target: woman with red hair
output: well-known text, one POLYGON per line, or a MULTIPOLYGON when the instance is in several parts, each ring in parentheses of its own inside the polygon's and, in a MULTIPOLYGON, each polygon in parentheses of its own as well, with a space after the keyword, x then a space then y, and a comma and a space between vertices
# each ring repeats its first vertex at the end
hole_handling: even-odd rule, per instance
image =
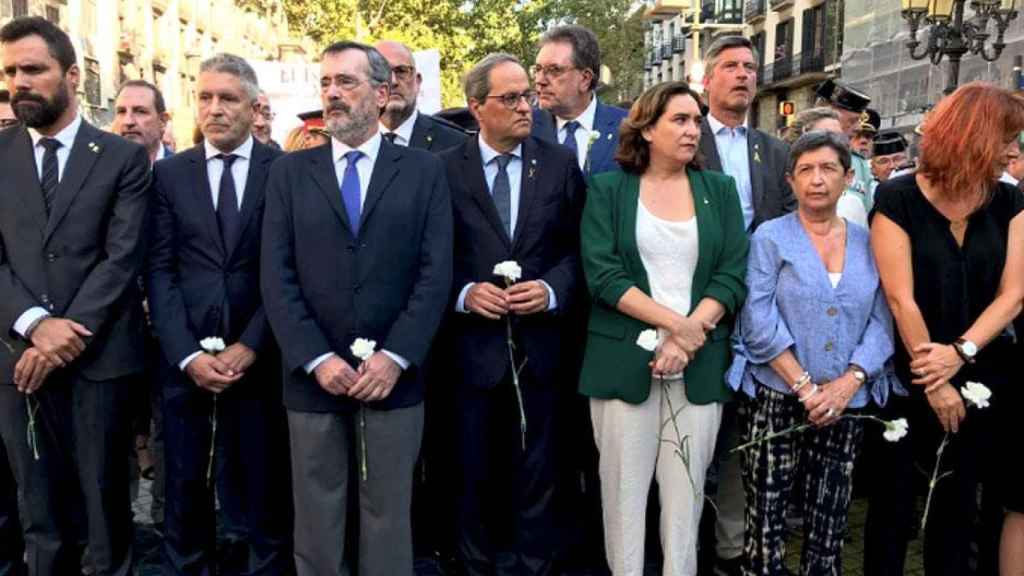
POLYGON ((1009 148, 1024 126, 1024 104, 1008 91, 978 81, 964 86, 935 106, 922 133, 920 166, 916 173, 894 178, 878 186, 871 225, 871 240, 882 284, 899 333, 895 358, 897 375, 910 391, 909 398, 893 398, 884 410, 886 418, 906 417, 910 423, 908 439, 882 447, 887 473, 872 490, 865 539, 865 575, 901 575, 908 541, 914 529, 915 486, 935 469, 936 451, 947 437, 939 474, 945 476, 936 484, 924 536, 925 575, 969 575, 968 561, 979 484, 996 489, 994 481, 1016 483, 1016 492, 1005 504, 1020 511, 1022 472, 1006 468, 1020 465, 1019 445, 999 442, 1007 433, 1020 440, 1020 429, 1009 431, 999 411, 1012 408, 1011 397, 1020 386, 1011 367, 1012 343, 1005 329, 1021 311, 1024 287, 1024 195, 998 180, 1007 164, 1009 148), (993 391, 992 408, 984 410, 967 406, 959 390, 969 381, 982 383, 993 391), (999 475, 992 470, 996 457, 1001 456, 999 475))

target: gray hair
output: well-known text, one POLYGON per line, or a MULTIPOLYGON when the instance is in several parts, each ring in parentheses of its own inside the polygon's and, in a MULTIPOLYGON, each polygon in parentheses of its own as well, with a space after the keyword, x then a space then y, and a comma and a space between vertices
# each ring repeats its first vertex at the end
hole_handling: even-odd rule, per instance
POLYGON ((368 80, 370 85, 375 88, 381 85, 390 85, 391 75, 391 68, 387 61, 377 49, 368 45, 352 41, 339 41, 330 45, 322 51, 322 56, 330 54, 336 54, 350 50, 357 50, 362 52, 366 55, 369 65, 367 71, 368 80))
POLYGON ((463 83, 464 92, 467 100, 474 99, 482 103, 490 92, 491 88, 489 75, 492 69, 503 63, 513 63, 522 66, 520 60, 511 54, 499 52, 489 54, 472 67, 465 75, 463 83))
POLYGON ((543 46, 549 43, 564 43, 572 45, 572 65, 579 69, 592 71, 592 78, 589 89, 594 91, 597 87, 600 79, 601 57, 598 39, 592 31, 584 27, 576 25, 566 25, 556 27, 544 33, 537 46, 543 46))
POLYGON ((758 52, 749 38, 739 35, 727 35, 718 38, 710 44, 706 50, 704 58, 705 70, 705 74, 709 76, 713 73, 717 65, 722 52, 729 49, 736 48, 745 48, 750 50, 756 63, 759 62, 759 57, 758 52))
POLYGON ((254 70, 245 59, 230 53, 219 53, 200 63, 200 73, 207 72, 223 73, 233 75, 239 79, 251 102, 256 102, 260 92, 257 75, 254 70))
POLYGON ((844 173, 849 171, 852 164, 849 140, 844 134, 835 132, 816 130, 801 135, 791 147, 787 170, 790 175, 794 174, 795 167, 801 156, 807 153, 826 147, 833 149, 837 153, 840 162, 843 167, 844 173))
POLYGON ((838 113, 830 107, 826 106, 820 106, 802 111, 796 115, 793 121, 786 129, 783 140, 792 145, 802 134, 814 130, 814 126, 819 122, 826 119, 830 119, 840 121, 838 113))

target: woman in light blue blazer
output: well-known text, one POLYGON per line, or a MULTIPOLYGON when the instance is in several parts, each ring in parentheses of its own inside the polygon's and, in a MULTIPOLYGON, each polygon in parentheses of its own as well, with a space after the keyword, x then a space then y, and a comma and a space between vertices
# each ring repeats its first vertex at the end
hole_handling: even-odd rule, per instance
POLYGON ((803 489, 804 546, 801 575, 838 574, 852 485, 853 464, 863 435, 862 420, 841 417, 847 412, 862 409, 870 403, 883 405, 894 388, 902 391, 888 364, 894 348, 892 319, 880 283, 866 229, 837 216, 837 204, 852 173, 850 152, 845 135, 815 130, 801 136, 792 147, 787 176, 799 204, 797 211, 761 225, 751 239, 747 278, 748 296, 740 316, 736 356, 727 376, 730 385, 749 397, 744 428, 745 442, 809 421, 812 427, 744 449, 744 484, 747 492, 745 574, 763 576, 787 574, 784 565, 785 513, 799 462, 803 489))

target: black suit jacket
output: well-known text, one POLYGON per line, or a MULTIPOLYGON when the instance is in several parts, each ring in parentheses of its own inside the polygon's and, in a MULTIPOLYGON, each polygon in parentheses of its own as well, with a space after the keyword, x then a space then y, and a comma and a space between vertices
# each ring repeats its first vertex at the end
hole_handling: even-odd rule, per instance
POLYGON ((157 163, 154 167, 148 272, 147 276, 150 312, 153 325, 166 359, 174 367, 191 354, 199 350, 199 340, 208 337, 222 337, 228 345, 239 341, 255 351, 258 359, 275 350, 258 288, 260 273, 260 243, 266 183, 271 163, 283 153, 254 140, 241 207, 239 239, 234 246, 225 246, 222 241, 209 183, 204 147, 200 145, 157 163))
MULTIPOLYGON (((754 230, 763 222, 783 215, 796 209, 796 200, 785 178, 786 167, 789 159, 789 147, 786 143, 759 130, 751 128, 748 132, 748 155, 750 168, 754 215, 750 232, 754 230)), ((721 160, 717 150, 715 138, 711 131, 708 120, 702 122, 699 148, 704 160, 705 168, 723 173, 721 160)))
POLYGON ((0 131, 0 158, 4 167, 0 172, 0 317, 4 346, 0 347, 0 383, 13 383, 13 368, 28 344, 13 332, 14 322, 28 309, 39 305, 55 316, 72 319, 86 326, 95 335, 87 340, 87 349, 68 368, 91 380, 109 380, 143 371, 143 317, 137 277, 141 272, 145 257, 143 230, 148 213, 149 158, 144 148, 115 135, 98 130, 83 120, 71 149, 50 214, 47 218, 30 136, 23 126, 0 131))
POLYGON ((436 153, 461 145, 466 140, 467 136, 463 131, 457 129, 452 125, 420 112, 417 117, 411 136, 410 146, 436 153))
POLYGON ((342 202, 330 144, 284 156, 271 169, 263 231, 261 286, 268 318, 281 349, 285 373, 285 404, 291 411, 330 412, 350 410, 357 405, 345 396, 330 396, 303 367, 325 353, 334 352, 355 368, 359 364, 349 350, 357 336, 377 341, 377 347, 404 357, 412 364, 402 374, 388 398, 368 405, 379 410, 413 405, 423 400, 422 366, 442 316, 451 287, 452 223, 449 190, 441 160, 429 152, 390 144, 382 139, 363 206, 358 236, 354 235, 342 202))
POLYGON ((505 260, 516 260, 524 270, 521 281, 542 280, 553 288, 557 301, 557 310, 526 316, 513 316, 513 331, 528 359, 525 369, 542 385, 551 385, 570 361, 569 345, 574 333, 570 313, 578 304, 584 290, 579 258, 579 226, 585 194, 585 184, 576 160, 568 148, 530 136, 523 143, 523 168, 517 220, 513 239, 508 239, 486 183, 478 138, 469 139, 463 146, 442 153, 451 187, 455 226, 455 253, 453 297, 449 307, 455 342, 456 363, 463 383, 485 388, 496 386, 509 371, 505 321, 488 320, 478 315, 454 312, 457 297, 467 283, 487 281, 502 286, 504 282, 493 274, 494 265, 505 260))

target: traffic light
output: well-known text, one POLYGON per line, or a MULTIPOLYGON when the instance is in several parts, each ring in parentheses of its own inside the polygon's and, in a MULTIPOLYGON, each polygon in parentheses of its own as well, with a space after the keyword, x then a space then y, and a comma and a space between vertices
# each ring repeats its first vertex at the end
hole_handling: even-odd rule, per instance
POLYGON ((779 106, 779 113, 781 116, 788 117, 792 116, 796 113, 795 106, 795 102, 786 100, 788 101, 780 101, 779 106))

